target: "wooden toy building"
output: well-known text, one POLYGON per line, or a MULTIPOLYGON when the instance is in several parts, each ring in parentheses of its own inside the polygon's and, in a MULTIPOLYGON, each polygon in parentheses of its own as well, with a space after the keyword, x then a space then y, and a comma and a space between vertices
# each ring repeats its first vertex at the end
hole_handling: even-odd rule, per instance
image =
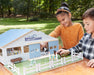
POLYGON ((59 47, 58 39, 51 37, 47 35, 42 32, 33 30, 34 29, 12 29, 4 33, 0 34, 0 62, 1 62, 5 65, 7 65, 10 60, 13 59, 20 57, 22 58, 22 62, 23 61, 34 58, 42 56, 41 55, 42 51, 40 49, 40 43, 47 42, 48 42, 48 48, 47 48, 50 53, 53 54, 54 50, 56 51, 60 48, 59 47))

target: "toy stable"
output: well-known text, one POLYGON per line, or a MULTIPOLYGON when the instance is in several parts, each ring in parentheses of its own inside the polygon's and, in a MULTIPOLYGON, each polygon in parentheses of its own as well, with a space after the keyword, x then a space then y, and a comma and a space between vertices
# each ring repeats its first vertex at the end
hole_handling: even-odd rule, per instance
POLYGON ((50 52, 52 55, 54 50, 57 51, 59 49, 58 44, 59 46, 58 39, 51 37, 47 35, 42 32, 33 30, 34 29, 12 29, 6 32, 1 34, 0 37, 0 62, 1 62, 5 65, 7 65, 10 60, 13 59, 20 57, 22 58, 22 62, 23 61, 34 58, 42 56, 41 55, 42 51, 40 49, 40 43, 44 42, 48 42, 48 48, 47 48, 50 52))

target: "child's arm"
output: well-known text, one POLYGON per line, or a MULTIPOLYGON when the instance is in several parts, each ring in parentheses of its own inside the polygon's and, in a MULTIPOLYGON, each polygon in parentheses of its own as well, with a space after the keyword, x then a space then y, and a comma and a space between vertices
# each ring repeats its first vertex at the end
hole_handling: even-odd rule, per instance
POLYGON ((60 36, 61 32, 61 27, 59 26, 57 26, 54 31, 53 31, 48 35, 54 37, 55 37, 55 38, 59 36, 60 36))
POLYGON ((82 44, 84 40, 84 37, 88 34, 85 33, 81 40, 79 42, 76 46, 69 49, 70 53, 72 49, 73 51, 77 52, 81 52, 82 50, 82 44))
POLYGON ((94 59, 91 59, 87 64, 87 66, 94 68, 94 59))
POLYGON ((82 46, 82 40, 80 40, 80 41, 76 46, 69 49, 70 50, 61 49, 60 48, 57 52, 57 54, 63 55, 61 54, 69 54, 71 51, 72 50, 76 52, 79 52, 82 46))
POLYGON ((78 52, 82 51, 82 44, 84 40, 84 38, 86 34, 85 33, 83 37, 76 46, 71 48, 68 50, 61 49, 56 52, 61 54, 59 55, 64 54, 72 52, 70 51, 72 50, 76 52, 78 52))

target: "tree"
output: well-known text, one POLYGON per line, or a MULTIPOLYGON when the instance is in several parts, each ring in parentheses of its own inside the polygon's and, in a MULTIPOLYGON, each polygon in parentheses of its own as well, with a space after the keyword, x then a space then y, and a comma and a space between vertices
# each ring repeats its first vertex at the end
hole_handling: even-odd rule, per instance
POLYGON ((55 14, 56 10, 60 7, 62 2, 67 2, 71 11, 72 15, 72 18, 81 19, 82 14, 89 8, 94 7, 94 0, 0 0, 0 14, 3 18, 5 14, 6 15, 10 16, 10 14, 14 14, 15 16, 18 15, 18 14, 27 16, 27 20, 29 20, 29 17, 32 16, 37 16, 42 18, 53 17, 55 14))
POLYGON ((29 18, 30 14, 29 16, 30 12, 30 0, 27 0, 27 21, 29 21, 29 18))
POLYGON ((9 5, 10 1, 10 0, 0 0, 0 9, 2 18, 4 17, 4 13, 6 12, 5 8, 6 10, 9 5))
POLYGON ((69 5, 69 7, 71 11, 73 18, 74 18, 78 19, 76 18, 80 19, 79 18, 81 19, 83 13, 89 8, 93 7, 94 5, 94 4, 93 0, 78 0, 80 1, 76 0, 66 0, 66 1, 69 5))

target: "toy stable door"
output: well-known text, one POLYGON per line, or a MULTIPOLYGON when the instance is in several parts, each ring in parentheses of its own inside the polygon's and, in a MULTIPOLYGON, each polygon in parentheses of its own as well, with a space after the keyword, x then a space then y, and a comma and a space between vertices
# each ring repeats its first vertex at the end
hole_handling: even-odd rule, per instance
POLYGON ((31 44, 33 45, 29 45, 29 51, 30 59, 34 58, 39 57, 41 56, 40 49, 40 44, 31 44))
POLYGON ((51 54, 53 54, 55 50, 56 51, 59 50, 59 42, 57 41, 50 41, 49 43, 48 41, 49 50, 51 54))

